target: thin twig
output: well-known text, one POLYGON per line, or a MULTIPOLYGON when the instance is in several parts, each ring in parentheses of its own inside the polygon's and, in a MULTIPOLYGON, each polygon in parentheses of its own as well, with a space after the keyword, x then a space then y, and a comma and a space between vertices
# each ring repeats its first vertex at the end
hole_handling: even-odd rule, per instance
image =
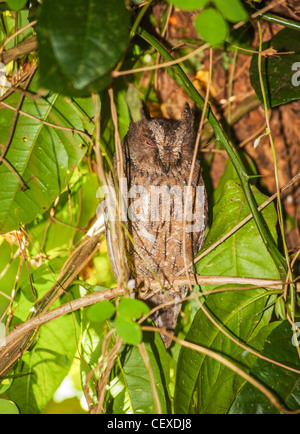
POLYGON ((141 355, 143 359, 144 363, 149 375, 149 377, 152 393, 154 400, 156 408, 156 414, 162 414, 162 411, 160 402, 159 398, 154 379, 154 377, 152 369, 146 349, 144 344, 140 343, 138 346, 141 355))
POLYGON ((250 142, 261 134, 266 128, 266 122, 264 121, 263 125, 256 131, 250 136, 248 137, 240 143, 239 142, 239 147, 242 148, 248 144, 250 142))
MULTIPOLYGON (((265 87, 262 75, 262 31, 260 22, 258 20, 259 40, 259 45, 258 66, 259 78, 261 90, 263 98, 266 124, 266 134, 268 135, 270 144, 272 150, 274 163, 274 171, 277 194, 278 199, 277 202, 277 207, 278 219, 280 230, 284 253, 287 265, 286 280, 292 280, 292 274, 289 257, 286 241, 285 235, 285 231, 283 219, 283 215, 282 206, 280 194, 279 179, 277 163, 277 158, 276 151, 270 124, 267 102, 265 87)), ((294 292, 292 286, 290 289, 292 322, 292 325, 295 321, 295 307, 294 292)), ((283 298, 286 303, 287 297, 288 286, 286 284, 283 298)), ((299 353, 299 359, 300 357, 300 351, 299 353)), ((289 314, 287 316, 289 319, 289 314)))
POLYGON ((97 172, 102 185, 103 186, 107 186, 107 181, 106 174, 104 168, 103 160, 101 152, 101 146, 100 142, 101 132, 101 111, 99 101, 99 97, 97 94, 93 94, 92 97, 94 105, 94 112, 95 134, 95 139, 94 150, 96 158, 97 166, 97 172))
POLYGON ((0 164, 2 163, 6 166, 9 171, 17 180, 21 187, 21 191, 24 191, 28 189, 28 188, 26 184, 23 180, 21 176, 19 174, 11 164, 11 163, 0 155, 0 164))
MULTIPOLYGON (((5 157, 8 149, 13 135, 18 118, 19 113, 25 97, 25 94, 21 94, 21 95, 17 104, 13 118, 10 126, 10 130, 7 138, 6 143, 2 150, 1 155, 4 159, 5 157)), ((32 68, 28 75, 28 77, 25 83, 25 90, 24 88, 25 92, 29 86, 33 76, 36 70, 36 68, 32 68)))
MULTIPOLYGON (((105 291, 93 293, 81 298, 69 301, 69 302, 49 311, 28 320, 24 323, 16 327, 6 338, 7 340, 10 335, 10 340, 14 340, 19 336, 28 332, 59 317, 81 308, 89 306, 104 300, 108 300, 125 295, 126 293, 125 289, 113 288, 105 291)), ((281 289, 284 283, 279 280, 246 278, 225 276, 197 276, 197 280, 191 275, 191 280, 193 284, 219 285, 232 284, 255 285, 250 289, 255 289, 264 287, 268 287, 274 289, 281 289)), ((202 292, 197 295, 207 295, 213 293, 221 292, 221 289, 218 290, 202 292)), ((186 279, 179 279, 181 280, 175 281, 176 285, 183 285, 188 283, 186 279)), ((222 291, 239 290, 242 288, 224 288, 222 291)), ((155 288, 155 284, 153 284, 153 288, 155 288)))
MULTIPOLYGON (((29 118, 48 126, 57 129, 64 131, 67 131, 73 133, 77 133, 81 135, 87 139, 90 143, 93 143, 91 136, 87 133, 83 131, 73 128, 63 126, 54 124, 41 119, 27 113, 19 109, 18 113, 29 118)), ((8 108, 9 109, 15 111, 18 109, 2 101, 1 103, 0 101, 0 107, 8 108)))
MULTIPOLYGON (((67 314, 84 307, 89 306, 103 300, 110 300, 113 298, 123 296, 127 294, 128 290, 115 288, 106 291, 93 293, 81 298, 71 301, 50 311, 42 313, 28 320, 11 331, 5 338, 5 346, 0 348, 0 359, 4 362, 0 369, 0 376, 22 355, 25 350, 20 344, 25 339, 25 347, 27 348, 31 336, 35 329, 59 317, 67 314), (15 348, 20 350, 15 352, 15 348), (12 357, 8 356, 12 353, 12 357)), ((268 287, 278 288, 282 287, 282 282, 277 280, 237 278, 227 276, 199 276, 196 283, 203 284, 225 284, 232 283, 245 284, 250 283, 262 287, 268 287)), ((66 288, 69 281, 77 275, 78 269, 76 269, 65 284, 66 288)), ((224 288, 223 291, 236 290, 246 290, 246 288, 224 288)), ((207 295, 211 291, 207 291, 203 293, 199 293, 199 295, 207 295)), ((188 284, 189 282, 181 280, 179 284, 188 284)), ((221 292, 220 288, 214 291, 214 293, 221 292)), ((87 260, 95 253, 93 251, 87 260)), ((83 261, 83 266, 87 262, 83 261)), ((52 301, 58 297, 52 298, 52 301)), ((297 290, 300 292, 300 288, 297 290)))
MULTIPOLYGON (((251 14, 251 19, 253 20, 263 14, 267 12, 275 7, 285 1, 286 0, 275 0, 263 8, 251 14)), ((236 30, 243 26, 246 23, 244 22, 240 22, 235 24, 234 23, 233 29, 236 30)))
POLYGON ((34 26, 37 22, 36 20, 31 22, 14 33, 9 37, 8 37, 0 48, 0 58, 5 46, 12 40, 21 33, 28 29, 29 28, 34 26))
MULTIPOLYGON (((208 103, 210 86, 212 75, 212 47, 209 51, 210 55, 209 77, 206 91, 206 95, 204 104, 198 129, 195 142, 193 156, 189 175, 188 184, 188 189, 190 189, 192 182, 196 160, 197 158, 201 135, 203 130, 203 126, 206 114, 206 111, 208 103)), ((187 199, 184 204, 183 230, 184 235, 183 238, 183 249, 184 269, 187 279, 189 283, 190 292, 193 292, 192 285, 190 278, 189 267, 187 263, 186 252, 186 219, 187 203, 187 199)), ((205 202, 203 201, 202 207, 205 208, 205 202)))
POLYGON ((12 48, 3 52, 0 56, 0 61, 6 64, 17 59, 22 56, 34 51, 38 50, 38 44, 35 36, 30 37, 32 38, 27 39, 16 45, 12 48))
POLYGON ((177 59, 159 64, 132 69, 128 70, 118 71, 113 71, 112 74, 113 77, 117 77, 125 75, 134 74, 141 72, 149 71, 167 67, 172 66, 185 61, 208 48, 209 48, 209 44, 203 44, 205 45, 199 47, 190 53, 177 59))
POLYGON ((107 351, 103 352, 102 351, 102 355, 107 353, 106 359, 106 363, 104 366, 104 356, 102 362, 103 367, 102 370, 102 374, 99 378, 98 383, 99 394, 98 401, 96 408, 92 413, 99 414, 103 414, 103 404, 104 402, 107 383, 109 379, 110 373, 114 365, 116 360, 116 356, 120 349, 123 343, 121 339, 117 335, 114 345, 109 352, 107 346, 107 351))
MULTIPOLYGON (((166 6, 167 12, 167 14, 165 24, 163 30, 162 28, 161 37, 163 38, 165 37, 168 29, 169 20, 173 9, 173 5, 171 4, 170 4, 166 6)), ((159 88, 158 77, 158 70, 155 70, 154 83, 154 88, 157 92, 159 88)), ((155 63, 156 65, 160 63, 160 61, 161 57, 159 52, 158 51, 155 63)))
MULTIPOLYGON (((110 101, 111 114, 114 127, 114 134, 115 152, 116 160, 117 176, 118 180, 126 178, 125 177, 124 169, 125 165, 123 151, 119 132, 118 121, 116 106, 114 100, 114 93, 112 88, 109 88, 108 92, 110 101)), ((119 275, 117 276, 118 282, 117 282, 119 287, 123 287, 126 286, 128 280, 126 274, 127 268, 125 262, 125 238, 123 229, 120 218, 118 218, 117 221, 116 229, 118 237, 118 241, 120 246, 119 251, 120 252, 119 259, 119 275)), ((117 204, 117 211, 119 216, 124 215, 124 203, 122 199, 117 204)), ((123 183, 119 183, 117 187, 119 194, 119 198, 125 198, 123 188, 124 187, 123 183)))

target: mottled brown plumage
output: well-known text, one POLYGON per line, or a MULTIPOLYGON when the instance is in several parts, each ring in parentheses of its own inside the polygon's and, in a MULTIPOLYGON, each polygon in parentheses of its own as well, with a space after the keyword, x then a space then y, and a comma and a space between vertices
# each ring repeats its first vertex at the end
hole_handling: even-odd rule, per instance
MULTIPOLYGON (((147 299, 146 303, 152 308, 172 300, 174 304, 156 311, 152 317, 157 327, 165 327, 169 332, 174 333, 181 304, 181 300, 186 294, 189 287, 183 286, 175 288, 172 284, 176 274, 192 261, 193 255, 199 251, 203 243, 207 221, 207 199, 198 159, 195 164, 192 179, 192 186, 189 203, 193 218, 184 225, 183 221, 185 193, 184 189, 188 184, 193 156, 195 139, 194 130, 194 116, 187 103, 180 121, 157 118, 152 119, 143 113, 140 121, 131 123, 127 134, 122 143, 124 167, 124 173, 129 191, 128 200, 128 219, 126 226, 129 234, 126 238, 126 261, 130 276, 135 279, 138 288, 148 288, 153 280, 159 281, 162 287, 161 292, 147 299), (196 195, 196 186, 200 186, 198 190, 196 195), (190 231, 193 224, 193 231, 190 231)), ((115 255, 112 245, 111 233, 108 229, 108 247, 116 278, 118 274, 115 255)), ((162 335, 165 345, 169 346, 171 341, 162 335)), ((140 297, 145 298, 145 291, 140 290, 140 297)), ((115 160, 115 172, 117 167, 115 160)))

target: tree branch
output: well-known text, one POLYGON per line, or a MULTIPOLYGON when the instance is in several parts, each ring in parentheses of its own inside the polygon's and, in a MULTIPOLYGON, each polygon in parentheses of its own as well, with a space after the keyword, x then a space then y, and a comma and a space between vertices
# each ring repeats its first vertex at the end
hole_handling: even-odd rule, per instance
POLYGON ((17 59, 22 56, 30 53, 31 52, 36 51, 38 48, 37 38, 34 36, 22 42, 21 42, 12 48, 8 50, 2 52, 0 56, 0 62, 7 64, 12 61, 17 59))
MULTIPOLYGON (((4 342, 0 346, 0 376, 3 376, 15 361, 22 355, 28 344, 35 330, 39 327, 62 316, 77 310, 81 308, 89 306, 104 300, 110 300, 124 295, 126 290, 124 289, 113 288, 102 292, 96 292, 75 300, 69 301, 68 303, 46 312, 45 311, 29 319, 24 323, 18 326, 4 338, 4 342)), ((222 291, 241 290, 249 290, 264 287, 272 289, 277 289, 280 294, 282 290, 283 283, 279 280, 236 277, 224 276, 191 276, 191 280, 193 284, 220 285, 230 284, 251 285, 246 288, 223 288, 199 293, 199 295, 206 295, 222 291)), ((48 306, 50 304, 49 297, 49 293, 52 294, 51 304, 54 302, 52 288, 43 299, 38 303, 42 304, 42 300, 47 301, 48 306)), ((178 285, 187 284, 187 279, 178 279, 174 282, 178 285)), ((155 289, 161 291, 160 286, 154 282, 151 287, 155 292, 155 289)), ((300 287, 298 283, 297 291, 300 292, 300 287)))
MULTIPOLYGON (((27 321, 21 325, 17 327, 4 338, 0 343, 0 376, 4 376, 18 358, 22 356, 23 352, 29 347, 36 328, 42 324, 52 320, 53 312, 46 312, 60 296, 65 293, 72 282, 93 256, 98 249, 99 238, 104 232, 104 222, 103 217, 100 217, 86 235, 83 238, 79 247, 73 252, 64 265, 55 283, 45 295, 36 303, 34 311, 27 321), (40 315, 46 315, 43 321, 40 315), (51 315, 48 318, 47 314, 51 315)), ((66 313, 68 307, 65 307, 66 311, 63 310, 59 315, 60 316, 66 313)))

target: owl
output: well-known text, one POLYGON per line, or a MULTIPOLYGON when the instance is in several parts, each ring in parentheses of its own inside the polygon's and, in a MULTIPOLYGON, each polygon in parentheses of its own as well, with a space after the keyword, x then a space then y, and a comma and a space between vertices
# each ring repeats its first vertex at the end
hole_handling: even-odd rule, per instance
MULTIPOLYGON (((124 258, 126 269, 126 279, 134 279, 139 292, 139 298, 144 299, 151 309, 170 302, 168 306, 162 306, 153 313, 152 318, 157 327, 165 329, 173 335, 177 322, 177 318, 181 308, 181 300, 187 295, 188 286, 174 287, 173 283, 177 273, 192 263, 193 257, 203 245, 207 223, 207 197, 200 166, 199 159, 195 160, 190 184, 189 180, 193 158, 195 140, 193 111, 187 103, 179 120, 152 118, 143 108, 140 122, 131 122, 128 132, 122 142, 122 155, 114 158, 114 173, 120 172, 120 160, 123 164, 123 179, 118 179, 121 196, 118 201, 126 208, 119 212, 124 228, 124 254, 118 251, 120 244, 117 225, 107 221, 106 235, 109 255, 116 280, 120 274, 120 258, 124 258), (160 290, 148 298, 147 290, 153 281, 159 282, 160 290)), ((171 340, 162 334, 160 334, 166 347, 170 346, 171 340)), ((114 184, 110 176, 110 183, 114 184)), ((189 269, 190 274, 194 271, 189 269)))

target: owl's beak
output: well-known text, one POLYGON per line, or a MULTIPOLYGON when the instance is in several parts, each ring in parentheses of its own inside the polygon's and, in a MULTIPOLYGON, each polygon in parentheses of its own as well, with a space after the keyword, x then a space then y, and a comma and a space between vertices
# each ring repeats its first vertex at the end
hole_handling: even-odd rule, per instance
MULTIPOLYGON (((164 171, 167 175, 168 173, 170 168, 170 164, 166 164, 164 167, 164 171)), ((166 145, 168 146, 164 146, 164 151, 170 152, 172 150, 172 146, 166 145)), ((168 159, 170 162, 170 158, 171 156, 169 152, 168 159)))
POLYGON ((163 170, 166 173, 164 174, 168 174, 170 167, 172 164, 173 157, 172 153, 173 147, 168 145, 167 146, 163 146, 160 150, 159 148, 159 154, 161 162, 162 162, 163 170))

